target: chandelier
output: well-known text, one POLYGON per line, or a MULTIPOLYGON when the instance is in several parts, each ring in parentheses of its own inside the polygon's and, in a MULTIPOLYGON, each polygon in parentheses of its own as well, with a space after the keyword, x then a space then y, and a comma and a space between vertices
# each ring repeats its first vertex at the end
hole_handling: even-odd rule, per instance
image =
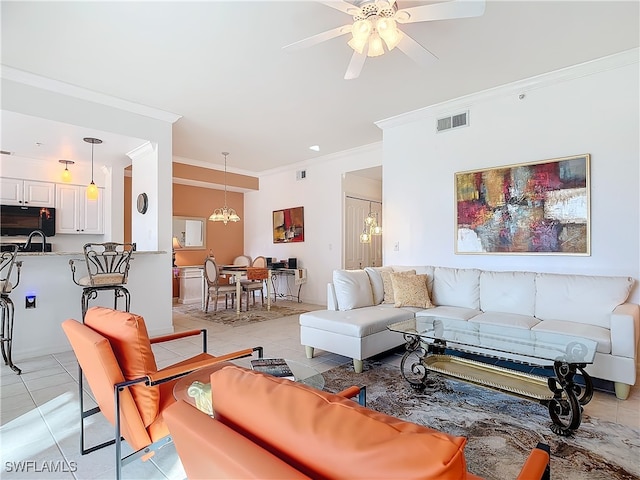
POLYGON ((216 208, 209 218, 210 221, 219 222, 223 222, 225 226, 229 222, 236 222, 240 221, 240 217, 239 217, 234 209, 227 206, 227 185, 226 181, 227 161, 227 155, 229 155, 229 152, 221 152, 224 157, 224 206, 221 208, 216 208))
POLYGON ((371 203, 370 205, 370 211, 367 216, 364 220, 364 227, 363 231, 360 236, 360 243, 371 243, 372 236, 378 236, 382 234, 382 229, 378 221, 378 216, 377 212, 371 211, 371 203))
POLYGON ((386 45, 389 52, 398 45, 403 38, 403 34, 398 28, 394 18, 397 8, 395 2, 390 3, 384 0, 380 0, 362 6, 354 17, 354 22, 351 29, 352 37, 348 44, 353 50, 361 54, 365 54, 371 57, 379 56, 384 53, 383 40, 386 45))

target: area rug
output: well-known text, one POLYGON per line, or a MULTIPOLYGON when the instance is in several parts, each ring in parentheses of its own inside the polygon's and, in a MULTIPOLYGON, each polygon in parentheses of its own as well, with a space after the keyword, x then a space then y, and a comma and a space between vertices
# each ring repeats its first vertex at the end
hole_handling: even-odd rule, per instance
POLYGON ((268 311, 266 306, 257 305, 249 309, 249 311, 241 311, 238 315, 235 309, 224 309, 222 305, 215 313, 211 305, 207 314, 201 309, 200 304, 189 304, 187 305, 175 305, 172 309, 176 312, 190 316, 199 319, 236 327, 298 314, 309 311, 301 307, 296 308, 288 306, 272 305, 270 310, 268 311))
POLYGON ((486 479, 497 480, 516 479, 530 451, 540 442, 549 444, 551 452, 551 478, 555 480, 628 480, 640 478, 640 430, 590 418, 586 413, 580 427, 571 437, 560 437, 549 430, 551 424, 546 407, 538 403, 456 380, 452 380, 437 374, 429 374, 435 383, 422 392, 413 390, 401 376, 399 367, 366 360, 363 374, 355 374, 350 364, 334 368, 324 373, 325 390, 336 392, 352 385, 367 385, 367 407, 381 412, 457 436, 465 436, 468 440, 465 449, 467 469, 472 473, 486 479))

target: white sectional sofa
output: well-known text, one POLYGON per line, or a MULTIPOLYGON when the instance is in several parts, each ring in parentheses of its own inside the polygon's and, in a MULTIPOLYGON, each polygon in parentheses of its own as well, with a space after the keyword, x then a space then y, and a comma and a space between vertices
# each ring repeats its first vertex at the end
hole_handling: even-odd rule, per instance
POLYGON ((395 266, 349 270, 335 270, 332 283, 328 284, 328 309, 300 314, 301 341, 309 358, 313 357, 316 348, 353 358, 355 372, 362 372, 362 360, 404 344, 402 336, 385 328, 393 323, 423 316, 437 316, 499 326, 506 325, 543 332, 567 333, 596 340, 598 344, 594 363, 586 368, 592 377, 615 382, 616 395, 623 400, 628 396, 630 386, 635 384, 640 332, 640 306, 627 302, 635 281, 631 277, 621 277, 522 272, 506 272, 427 266, 395 266), (413 292, 408 297, 403 292, 391 303, 391 277, 396 286, 405 284, 394 272, 414 272, 426 283, 427 302, 422 304, 419 293, 413 292))

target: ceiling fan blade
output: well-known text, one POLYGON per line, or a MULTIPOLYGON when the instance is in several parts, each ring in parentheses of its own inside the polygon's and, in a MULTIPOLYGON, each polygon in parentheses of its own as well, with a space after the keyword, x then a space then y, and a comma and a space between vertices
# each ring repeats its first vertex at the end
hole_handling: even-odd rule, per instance
POLYGON ((283 50, 294 51, 309 47, 350 32, 353 25, 343 25, 345 26, 338 27, 293 43, 283 47, 283 50))
POLYGON ((357 78, 360 74, 364 65, 365 61, 367 57, 366 52, 361 54, 355 51, 354 51, 346 72, 344 78, 346 80, 353 79, 357 78))
POLYGON ((397 48, 399 49, 417 63, 424 67, 430 67, 438 59, 436 56, 426 49, 405 33, 397 48))
POLYGON ((449 1, 440 3, 407 8, 398 11, 395 18, 398 23, 409 23, 449 19, 460 18, 474 17, 483 15, 485 10, 485 0, 451 0, 449 1))
POLYGON ((338 10, 351 16, 356 15, 359 11, 359 9, 353 5, 344 1, 338 0, 317 0, 317 2, 338 10))

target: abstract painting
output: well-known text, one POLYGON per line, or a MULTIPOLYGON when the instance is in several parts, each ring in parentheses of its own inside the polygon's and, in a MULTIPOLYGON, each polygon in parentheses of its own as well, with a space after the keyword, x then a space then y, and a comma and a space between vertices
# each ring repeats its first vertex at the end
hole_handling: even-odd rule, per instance
POLYGON ((456 254, 537 254, 590 255, 590 185, 589 172, 590 154, 578 155, 536 162, 455 173, 456 203, 456 254))
POLYGON ((296 207, 282 210, 273 211, 273 243, 304 242, 304 207, 296 207))

